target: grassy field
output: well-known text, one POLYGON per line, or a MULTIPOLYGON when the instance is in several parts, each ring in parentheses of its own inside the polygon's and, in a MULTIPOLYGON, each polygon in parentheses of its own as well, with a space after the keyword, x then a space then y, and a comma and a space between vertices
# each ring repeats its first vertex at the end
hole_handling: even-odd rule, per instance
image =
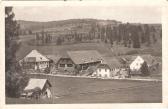
POLYGON ((29 100, 25 99, 9 98, 6 99, 6 103, 9 104, 22 104, 26 103, 31 104, 38 103, 36 104, 43 103, 51 103, 49 104, 56 103, 155 103, 162 102, 162 83, 160 82, 139 81, 123 80, 103 80, 99 79, 81 78, 62 77, 58 77, 39 75, 30 75, 30 77, 39 78, 46 78, 51 82, 52 86, 52 91, 53 97, 52 99, 48 99, 42 100, 43 99, 37 100, 32 100, 34 99, 29 100))

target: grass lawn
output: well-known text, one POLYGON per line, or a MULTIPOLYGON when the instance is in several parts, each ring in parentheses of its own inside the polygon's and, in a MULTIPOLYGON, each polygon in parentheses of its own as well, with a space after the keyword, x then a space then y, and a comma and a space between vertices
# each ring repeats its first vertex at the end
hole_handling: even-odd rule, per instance
POLYGON ((30 77, 39 78, 46 78, 51 82, 52 86, 52 91, 53 97, 52 99, 48 99, 42 100, 43 99, 38 100, 30 99, 31 100, 26 99, 8 98, 6 98, 6 103, 9 104, 25 104, 23 103, 31 104, 38 103, 36 104, 43 103, 51 103, 49 104, 56 103, 155 103, 162 102, 162 83, 160 82, 139 81, 121 80, 103 80, 99 79, 81 78, 62 77, 58 77, 39 75, 30 75, 30 77))

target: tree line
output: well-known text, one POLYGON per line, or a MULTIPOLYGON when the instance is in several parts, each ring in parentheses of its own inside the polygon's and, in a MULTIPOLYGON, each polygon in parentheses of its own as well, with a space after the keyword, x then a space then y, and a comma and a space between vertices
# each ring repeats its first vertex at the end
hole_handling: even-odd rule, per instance
MULTIPOLYGON (((82 33, 78 32, 78 29, 69 33, 64 33, 64 35, 60 35, 55 38, 52 38, 56 36, 49 34, 51 33, 46 33, 43 31, 40 33, 36 33, 36 40, 41 41, 42 45, 43 44, 54 42, 58 45, 60 45, 64 43, 65 42, 79 43, 80 42, 91 42, 95 40, 100 40, 101 42, 108 43, 113 47, 114 43, 115 42, 118 46, 118 44, 122 45, 126 47, 140 48, 141 46, 141 44, 146 44, 144 45, 149 46, 153 43, 155 43, 157 42, 157 38, 156 34, 158 31, 155 27, 148 24, 132 24, 128 23, 124 24, 120 24, 116 26, 110 25, 104 25, 106 26, 99 25, 94 23, 90 25, 90 30, 87 31, 89 32, 82 33)), ((160 33, 160 38, 161 36, 161 31, 159 31, 160 33)))
POLYGON ((151 44, 151 40, 153 43, 157 43, 156 30, 154 26, 150 26, 147 24, 142 24, 136 25, 127 23, 125 24, 120 24, 117 26, 113 27, 110 25, 105 26, 100 29, 101 36, 102 42, 103 40, 106 44, 108 41, 106 40, 109 40, 109 44, 110 43, 112 47, 114 43, 114 40, 117 44, 121 44, 125 46, 126 47, 140 48, 142 46, 140 45, 146 43, 146 46, 150 46, 151 44))

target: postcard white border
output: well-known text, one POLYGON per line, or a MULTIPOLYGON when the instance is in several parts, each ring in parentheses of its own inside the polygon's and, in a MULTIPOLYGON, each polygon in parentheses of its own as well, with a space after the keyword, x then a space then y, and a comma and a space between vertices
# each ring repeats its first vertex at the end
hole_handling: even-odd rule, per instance
POLYGON ((1 54, 0 61, 0 108, 5 109, 19 109, 17 108, 23 109, 21 108, 28 109, 33 108, 40 109, 44 109, 48 108, 53 109, 63 109, 67 108, 74 109, 102 109, 123 108, 150 108, 154 109, 161 108, 168 108, 168 63, 167 65, 168 59, 168 54, 167 49, 168 45, 168 1, 164 0, 114 0, 109 1, 105 0, 107 1, 65 1, 67 2, 59 1, 1 1, 0 4, 0 56, 1 54), (31 104, 23 104, 21 105, 17 104, 9 105, 5 104, 5 53, 5 37, 4 32, 5 34, 4 25, 4 7, 7 6, 89 6, 87 5, 92 6, 161 6, 162 8, 162 26, 163 34, 162 41, 163 67, 162 73, 163 75, 163 94, 162 92, 163 99, 163 103, 123 103, 93 104, 31 104))

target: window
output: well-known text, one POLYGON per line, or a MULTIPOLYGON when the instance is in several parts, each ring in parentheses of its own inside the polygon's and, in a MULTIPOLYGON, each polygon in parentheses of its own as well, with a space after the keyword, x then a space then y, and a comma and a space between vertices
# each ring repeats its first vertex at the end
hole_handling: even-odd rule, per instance
POLYGON ((105 69, 105 72, 107 72, 107 69, 105 69))
POLYGON ((60 64, 60 67, 65 67, 65 64, 60 64))
POLYGON ((89 67, 87 65, 83 65, 82 68, 82 70, 85 70, 89 67))
POLYGON ((99 72, 101 72, 101 69, 99 69, 99 72))
POLYGON ((72 67, 74 65, 70 64, 67 64, 67 67, 72 67))

